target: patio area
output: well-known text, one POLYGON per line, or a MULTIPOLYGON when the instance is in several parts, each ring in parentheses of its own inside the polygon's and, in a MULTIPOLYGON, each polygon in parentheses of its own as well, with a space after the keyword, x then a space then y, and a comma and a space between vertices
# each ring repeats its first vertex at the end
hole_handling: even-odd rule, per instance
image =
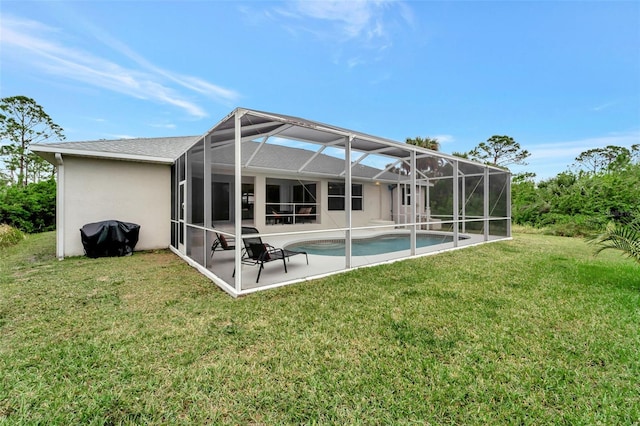
MULTIPOLYGON (((457 245, 452 241, 453 233, 438 231, 419 231, 417 235, 429 235, 439 237, 447 237, 449 241, 417 248, 412 256, 411 249, 399 250, 377 254, 355 255, 351 257, 351 266, 347 268, 345 256, 308 253, 308 266, 304 255, 296 255, 287 259, 287 270, 286 274, 281 260, 265 263, 258 282, 256 282, 260 266, 244 264, 241 266, 242 280, 242 290, 246 293, 311 280, 349 269, 354 269, 440 253, 454 249, 467 247, 487 242, 481 234, 460 234, 457 245)), ((262 234, 262 241, 278 248, 296 249, 296 245, 305 242, 336 240, 344 240, 345 231, 324 231, 322 232, 289 234, 262 234)), ((234 282, 235 254, 234 250, 218 250, 209 254, 206 268, 213 280, 228 283, 234 282)), ((362 240, 367 241, 372 238, 393 235, 402 235, 410 239, 410 231, 405 229, 383 228, 353 230, 352 241, 362 240)), ((494 236, 488 241, 497 241, 505 238, 494 236)), ((234 240, 228 242, 235 245, 234 240)))

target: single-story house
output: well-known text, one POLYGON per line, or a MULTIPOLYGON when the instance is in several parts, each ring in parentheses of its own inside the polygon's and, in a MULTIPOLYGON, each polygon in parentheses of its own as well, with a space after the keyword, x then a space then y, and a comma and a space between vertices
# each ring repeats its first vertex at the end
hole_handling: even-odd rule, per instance
POLYGON ((229 293, 236 296, 360 267, 408 258, 480 243, 510 238, 510 172, 427 149, 297 117, 238 108, 202 135, 197 136, 32 144, 32 150, 57 167, 57 257, 83 255, 79 229, 87 223, 113 219, 141 224, 138 250, 169 248, 229 293), (287 257, 275 263, 250 260, 245 243, 249 233, 273 246, 292 252, 305 252, 305 256, 287 257))

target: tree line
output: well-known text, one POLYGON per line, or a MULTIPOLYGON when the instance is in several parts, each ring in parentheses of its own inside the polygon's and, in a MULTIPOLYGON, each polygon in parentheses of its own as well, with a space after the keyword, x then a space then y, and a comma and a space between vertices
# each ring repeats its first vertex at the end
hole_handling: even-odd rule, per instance
POLYGON ((637 216, 640 205, 640 164, 638 160, 639 145, 634 145, 631 149, 615 146, 585 151, 578 156, 572 168, 553 177, 536 183, 530 174, 516 175, 512 182, 512 219, 514 223, 548 229, 550 233, 569 236, 587 235, 604 228, 609 221, 625 222, 637 216))
POLYGON ((28 233, 41 232, 55 229, 56 189, 53 166, 28 149, 31 144, 54 139, 58 141, 65 139, 62 127, 56 124, 40 105, 33 99, 23 96, 0 98, 0 158, 5 166, 0 169, 0 224, 4 223, 28 233))

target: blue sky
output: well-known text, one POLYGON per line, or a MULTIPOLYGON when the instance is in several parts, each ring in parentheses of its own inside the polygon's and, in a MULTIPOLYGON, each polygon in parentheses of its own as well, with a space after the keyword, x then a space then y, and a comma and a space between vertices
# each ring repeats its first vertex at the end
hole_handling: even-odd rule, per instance
POLYGON ((422 1, 287 1, 283 2, 181 1, 3 1, 0 5, 0 96, 26 95, 36 100, 64 130, 69 141, 134 137, 201 135, 237 106, 303 117, 397 140, 418 136, 438 137, 443 152, 466 152, 495 134, 511 136, 532 154, 526 167, 512 167, 513 172, 532 171, 542 180, 567 169, 582 150, 610 145, 629 146, 640 141, 640 2, 592 1, 422 1))

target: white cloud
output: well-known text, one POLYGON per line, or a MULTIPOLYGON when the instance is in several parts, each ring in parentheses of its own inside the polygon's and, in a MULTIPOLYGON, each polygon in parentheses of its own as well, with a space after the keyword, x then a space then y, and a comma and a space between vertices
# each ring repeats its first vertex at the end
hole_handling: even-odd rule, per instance
POLYGON ((93 33, 98 39, 121 55, 133 60, 140 68, 125 67, 113 61, 96 56, 83 50, 62 43, 59 31, 36 21, 7 16, 3 16, 2 43, 4 52, 12 55, 16 61, 24 62, 49 74, 138 98, 172 105, 199 119, 208 116, 203 108, 178 90, 182 88, 206 96, 223 103, 233 103, 240 97, 235 91, 218 86, 196 77, 177 74, 154 65, 121 43, 93 26, 93 33))
POLYGON ((593 107, 591 110, 595 112, 599 112, 610 108, 616 105, 619 102, 607 102, 600 105, 593 107))
MULTIPOLYGON (((389 48, 392 44, 393 34, 391 30, 393 20, 401 20, 403 25, 413 26, 413 14, 408 5, 399 1, 391 0, 324 0, 320 1, 292 0, 277 8, 269 16, 280 20, 283 27, 294 35, 303 34, 313 34, 316 38, 331 43, 337 47, 340 52, 340 46, 346 44, 352 44, 360 50, 364 48, 370 51, 379 52, 389 48)), ((340 53, 339 58, 344 56, 346 65, 350 68, 372 61, 379 60, 379 57, 366 60, 360 56, 340 53)))
POLYGON ((165 124, 161 124, 157 123, 159 124, 150 124, 148 125, 155 128, 174 129, 177 127, 175 124, 169 123, 165 124))
POLYGON ((563 141, 559 142, 530 145, 525 147, 531 154, 530 160, 541 160, 565 158, 571 159, 567 164, 568 165, 581 153, 587 150, 597 148, 602 148, 610 145, 626 147, 629 148, 631 145, 640 143, 640 131, 624 133, 618 133, 600 137, 595 137, 572 141, 563 141))
POLYGON ((383 83, 391 79, 392 78, 392 74, 390 72, 386 71, 379 75, 369 81, 370 85, 378 85, 383 83))
POLYGON ((348 60, 347 63, 348 68, 354 68, 359 65, 364 63, 364 60, 360 57, 353 57, 348 60))
POLYGON ((411 8, 403 2, 396 2, 396 3, 400 10, 400 14, 403 19, 404 23, 408 24, 411 27, 415 27, 416 23, 415 21, 415 17, 411 8))
POLYGON ((116 140, 121 139, 136 139, 139 137, 125 134, 109 134, 107 135, 108 139, 116 140))
MULTIPOLYGON (((377 22, 372 22, 375 11, 379 6, 381 2, 370 2, 362 0, 357 0, 347 1, 341 0, 307 1, 304 0, 291 2, 291 14, 335 23, 337 27, 341 30, 341 37, 352 38, 364 36, 368 37, 372 37, 374 33, 371 28, 376 26, 377 22)), ((382 28, 378 25, 377 34, 380 37, 384 32, 382 28)))
POLYGON ((512 172, 516 173, 526 171, 531 172, 535 172, 538 180, 554 177, 559 173, 568 170, 574 163, 577 156, 581 153, 590 149, 601 148, 611 145, 629 148, 634 144, 640 143, 640 131, 632 131, 630 132, 618 133, 597 137, 576 140, 524 145, 522 147, 530 152, 531 156, 526 160, 528 164, 523 166, 515 166, 511 167, 512 172))
POLYGON ((435 135, 434 138, 437 139, 440 144, 445 144, 454 142, 455 140, 454 136, 449 134, 441 134, 439 135, 435 135))

